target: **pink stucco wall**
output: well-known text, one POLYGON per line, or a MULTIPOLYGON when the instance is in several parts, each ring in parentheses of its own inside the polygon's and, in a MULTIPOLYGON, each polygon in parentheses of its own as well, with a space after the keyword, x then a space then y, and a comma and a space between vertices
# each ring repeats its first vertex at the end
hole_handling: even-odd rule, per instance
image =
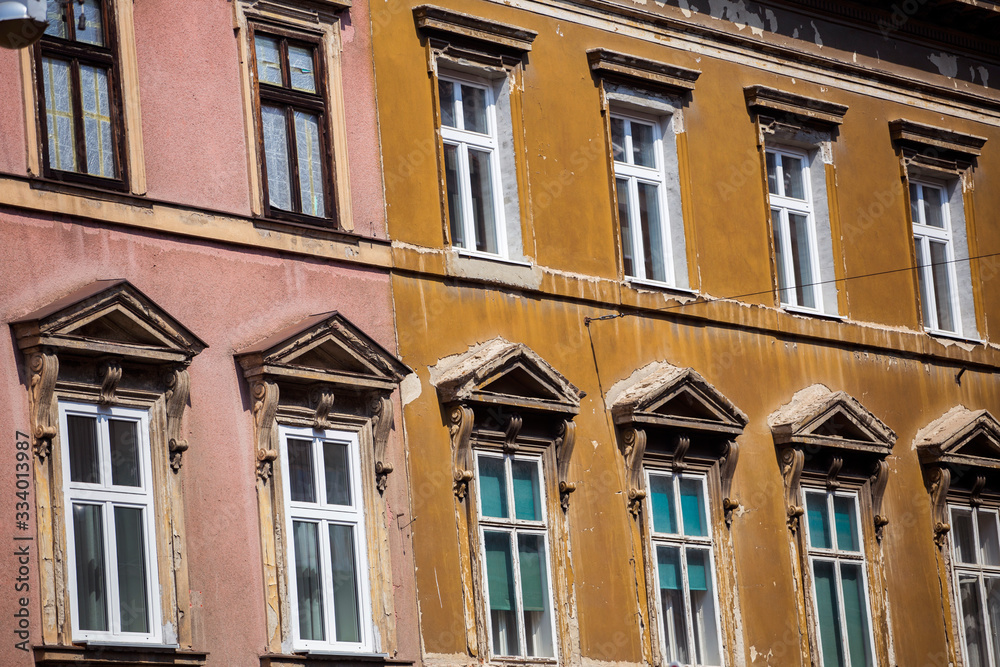
POLYGON ((20 68, 20 55, 17 51, 0 49, 0 113, 0 173, 25 174, 27 169, 20 68))
MULTIPOLYGON (((97 279, 124 278, 136 286, 209 345, 190 365, 191 393, 186 425, 190 446, 182 467, 195 650, 210 651, 209 665, 254 665, 265 644, 264 608, 254 466, 253 424, 246 384, 233 358, 233 353, 310 314, 338 310, 389 350, 395 349, 388 275, 379 271, 342 267, 266 252, 195 243, 156 235, 121 231, 79 221, 61 221, 0 211, 0 231, 5 241, 0 250, 0 322, 7 323, 97 279)), ((15 430, 27 431, 29 416, 23 362, 7 326, 0 326, 0 503, 0 664, 11 667, 32 665, 32 658, 14 648, 13 627, 17 601, 13 589, 17 566, 13 553, 15 430)), ((416 617, 409 546, 394 520, 390 525, 399 631, 403 656, 416 658, 416 617)), ((391 515, 408 512, 401 429, 397 426, 389 445, 396 473, 391 476, 387 496, 391 515)), ((37 562, 31 563, 32 642, 40 643, 37 562)))

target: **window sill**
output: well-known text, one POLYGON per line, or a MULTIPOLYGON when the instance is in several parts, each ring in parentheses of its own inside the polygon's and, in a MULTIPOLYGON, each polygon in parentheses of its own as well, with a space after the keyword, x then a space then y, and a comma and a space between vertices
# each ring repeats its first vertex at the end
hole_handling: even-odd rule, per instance
POLYGON ((967 337, 956 333, 930 329, 924 329, 926 334, 935 339, 944 339, 948 341, 955 342, 978 345, 984 342, 981 338, 977 338, 967 337))
POLYGON ((698 291, 690 288, 680 287, 664 282, 632 277, 626 277, 624 283, 628 286, 634 289, 639 288, 650 288, 665 292, 671 292, 685 295, 698 296, 698 291))
POLYGON ((360 653, 358 654, 327 652, 303 652, 290 654, 266 654, 260 657, 260 667, 348 667, 354 664, 370 667, 375 665, 398 666, 406 666, 413 665, 415 661, 390 658, 385 654, 360 653))
POLYGON ((476 259, 490 261, 517 266, 528 267, 533 267, 531 262, 524 260, 519 260, 513 259, 497 254, 488 253, 479 251, 473 251, 458 247, 453 248, 459 257, 472 259, 476 259))
POLYGON ((207 661, 208 653, 180 649, 166 645, 152 645, 146 646, 103 644, 90 644, 88 645, 56 646, 37 646, 33 648, 36 667, 97 667, 103 665, 116 665, 141 667, 170 665, 180 667, 202 667, 207 661))
POLYGON ((99 185, 45 177, 29 178, 29 184, 32 189, 44 190, 52 192, 121 202, 134 206, 138 206, 146 208, 152 208, 152 202, 138 195, 132 194, 125 188, 116 188, 113 182, 104 187, 103 183, 99 185))
POLYGON ((43 168, 43 175, 36 180, 85 188, 105 192, 111 192, 119 194, 130 194, 130 188, 127 179, 112 179, 71 171, 65 171, 43 168))
POLYGON ((558 665, 558 659, 554 658, 522 657, 502 657, 494 656, 490 663, 497 665, 509 665, 513 666, 530 665, 558 665))
POLYGON ((779 306, 781 310, 793 315, 813 317, 819 319, 826 319, 836 321, 846 321, 847 318, 843 315, 831 313, 800 307, 783 304, 779 306))

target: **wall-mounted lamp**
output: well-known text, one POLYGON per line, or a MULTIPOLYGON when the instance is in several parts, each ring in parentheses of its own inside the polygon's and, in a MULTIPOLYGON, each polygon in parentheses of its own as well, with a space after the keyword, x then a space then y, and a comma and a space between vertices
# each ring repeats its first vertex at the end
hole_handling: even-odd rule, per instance
POLYGON ((0 48, 19 49, 29 46, 41 38, 47 25, 46 16, 46 0, 0 0, 0 48))

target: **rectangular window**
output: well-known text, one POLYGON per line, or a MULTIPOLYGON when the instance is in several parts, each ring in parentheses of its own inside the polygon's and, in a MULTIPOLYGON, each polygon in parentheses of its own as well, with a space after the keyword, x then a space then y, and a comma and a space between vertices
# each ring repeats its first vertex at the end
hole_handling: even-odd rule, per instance
POLYGON ((159 643, 161 634, 154 522, 155 515, 147 412, 140 410, 59 402, 59 412, 64 445, 62 461, 66 515, 66 536, 73 635, 74 640, 137 643, 159 643))
POLYGON ((780 304, 819 311, 823 310, 823 292, 820 288, 819 249, 810 185, 809 160, 807 154, 784 149, 766 149, 767 179, 772 222, 780 304))
POLYGON ((496 109, 493 90, 486 81, 470 79, 455 79, 441 77, 439 81, 439 97, 441 113, 441 133, 444 147, 445 173, 448 213, 452 244, 465 250, 507 256, 507 249, 504 221, 504 203, 502 198, 496 109))
POLYGON ((289 592, 293 607, 292 620, 295 647, 308 650, 339 650, 353 652, 370 652, 373 647, 363 502, 361 488, 358 438, 354 433, 281 427, 281 448, 289 572, 289 592))
POLYGON ((808 551, 822 667, 872 667, 874 663, 874 649, 869 610, 866 564, 863 549, 861 527, 856 493, 806 490, 806 530, 808 551))
POLYGON ((335 214, 332 199, 332 167, 330 158, 321 45, 304 38, 275 33, 267 34, 256 29, 253 33, 254 70, 257 84, 259 139, 263 157, 263 184, 268 215, 293 221, 328 226, 335 214))
POLYGON ((1000 530, 997 510, 991 509, 951 506, 952 537, 952 565, 957 607, 959 611, 964 664, 970 667, 987 667, 1000 662, 1000 530))
POLYGON ((916 260, 921 296, 923 324, 927 330, 958 334, 962 332, 955 262, 955 248, 948 201, 945 188, 939 185, 911 180, 909 188, 916 260))
POLYGON ((110 0, 83 0, 79 2, 47 0, 48 25, 36 51, 38 97, 44 106, 43 113, 39 113, 45 170, 48 177, 86 182, 106 187, 125 188, 123 160, 124 129, 121 109, 116 41, 110 0))
POLYGON ((629 277, 674 284, 674 273, 666 196, 666 176, 660 124, 650 119, 645 120, 613 115, 610 121, 619 218, 625 275, 629 277))
POLYGON ((651 543, 656 562, 656 579, 659 592, 658 609, 660 620, 661 649, 666 661, 674 661, 687 665, 721 667, 723 663, 716 591, 713 546, 708 511, 705 476, 689 474, 671 474, 647 469, 648 508, 651 519, 651 543))
POLYGON ((544 481, 540 458, 480 453, 477 457, 477 470, 480 538, 486 581, 485 591, 491 626, 491 645, 494 656, 512 656, 554 658, 555 652, 548 551, 547 521, 543 497, 544 481))

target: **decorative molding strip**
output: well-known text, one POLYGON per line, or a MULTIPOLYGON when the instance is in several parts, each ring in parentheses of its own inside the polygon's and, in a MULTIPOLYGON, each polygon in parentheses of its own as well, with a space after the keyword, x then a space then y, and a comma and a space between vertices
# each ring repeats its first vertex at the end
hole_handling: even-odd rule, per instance
POLYGON ((386 459, 388 440, 393 421, 393 405, 391 399, 388 395, 374 395, 371 400, 369 407, 372 424, 374 450, 376 483, 379 493, 383 494, 387 486, 388 475, 393 472, 393 467, 386 459))
POLYGON ((565 419, 562 423, 555 443, 557 460, 557 472, 561 506, 564 512, 568 510, 570 494, 576 490, 577 485, 568 481, 568 475, 569 463, 575 444, 576 423, 570 419, 565 419))
POLYGON ((183 454, 189 447, 188 441, 182 437, 182 420, 190 392, 190 377, 187 369, 177 369, 167 374, 166 380, 167 388, 165 409, 166 409, 169 461, 171 469, 176 473, 181 467, 183 454))
POLYGON ((531 45, 538 33, 534 31, 430 5, 422 5, 414 8, 413 11, 417 26, 421 30, 442 33, 487 43, 521 52, 531 51, 531 45))
POLYGON ((803 96, 759 85, 755 85, 744 88, 744 94, 748 109, 757 113, 779 112, 796 116, 804 120, 829 125, 838 125, 842 124, 844 116, 848 110, 847 106, 803 96))
POLYGON ((916 145, 923 149, 936 149, 960 155, 968 159, 978 157, 987 139, 979 136, 963 134, 951 130, 920 124, 904 119, 898 119, 889 122, 890 136, 894 142, 916 145))
POLYGON ((617 52, 601 48, 587 51, 588 60, 591 71, 600 76, 611 79, 621 79, 633 85, 661 88, 676 94, 685 94, 695 89, 695 83, 701 72, 617 52))

